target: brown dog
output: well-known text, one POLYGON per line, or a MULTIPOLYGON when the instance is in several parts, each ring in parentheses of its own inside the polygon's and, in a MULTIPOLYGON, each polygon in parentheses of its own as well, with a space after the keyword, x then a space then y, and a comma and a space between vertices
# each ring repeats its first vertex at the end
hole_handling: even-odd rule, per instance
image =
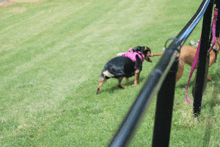
MULTIPOLYGON (((197 49, 196 47, 188 46, 183 46, 181 49, 180 53, 176 56, 179 56, 179 67, 178 69, 176 82, 182 77, 184 69, 184 65, 185 63, 191 66, 192 66, 194 58, 195 58, 195 56, 197 49)), ((215 49, 211 50, 209 54, 210 55, 209 62, 209 67, 215 62, 217 58, 217 54, 219 53, 220 45, 220 37, 216 37, 215 49)), ((163 52, 161 53, 155 54, 151 53, 151 57, 155 56, 159 56, 163 54, 163 52)), ((211 79, 210 75, 207 76, 208 80, 212 80, 211 79)))
POLYGON ((126 77, 126 83, 130 82, 128 78, 134 75, 135 77, 134 84, 133 82, 132 86, 136 86, 138 83, 139 75, 142 69, 142 64, 144 60, 147 60, 149 62, 153 62, 150 60, 151 50, 147 47, 141 47, 139 46, 126 53, 121 56, 116 57, 107 62, 103 69, 101 73, 100 79, 98 87, 96 94, 99 94, 102 86, 105 81, 110 78, 114 78, 118 79, 118 83, 117 86, 124 89, 126 87, 122 85, 121 82, 124 77, 126 77))

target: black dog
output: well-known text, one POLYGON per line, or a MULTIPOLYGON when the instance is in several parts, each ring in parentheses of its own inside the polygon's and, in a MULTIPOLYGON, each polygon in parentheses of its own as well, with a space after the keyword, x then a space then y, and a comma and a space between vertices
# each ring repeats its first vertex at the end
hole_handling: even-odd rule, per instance
POLYGON ((99 84, 97 91, 97 94, 99 94, 102 86, 105 81, 110 78, 115 78, 119 80, 117 86, 124 89, 126 87, 122 85, 121 82, 124 77, 126 77, 126 81, 128 81, 128 78, 135 75, 135 80, 132 86, 136 86, 138 83, 139 75, 142 69, 142 65, 144 60, 147 60, 148 62, 152 62, 150 58, 149 58, 151 55, 151 51, 148 47, 142 46, 143 47, 139 46, 134 48, 129 49, 129 52, 126 53, 121 56, 117 57, 114 58, 107 62, 103 69, 101 73, 99 84))

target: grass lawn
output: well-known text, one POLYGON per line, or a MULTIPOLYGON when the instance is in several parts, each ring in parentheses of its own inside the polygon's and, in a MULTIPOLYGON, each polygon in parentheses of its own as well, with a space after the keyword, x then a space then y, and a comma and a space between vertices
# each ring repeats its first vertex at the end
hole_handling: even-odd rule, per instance
MULTIPOLYGON (((100 94, 96 95, 100 74, 106 62, 117 55, 117 53, 127 51, 129 47, 142 46, 148 46, 154 54, 161 52, 166 40, 177 35, 198 9, 201 1, 185 0, 117 0, 106 1, 100 0, 65 0, 61 2, 57 0, 45 0, 35 3, 18 3, 5 7, 0 7, 0 147, 37 146, 47 147, 52 146, 91 146, 98 147, 107 146, 121 123, 149 74, 161 57, 152 57, 153 63, 145 62, 141 74, 139 85, 135 87, 131 87, 134 77, 130 78, 130 83, 125 85, 125 79, 122 83, 127 88, 123 90, 116 88, 117 80, 111 79, 104 84, 100 94)), ((186 64, 183 76, 176 86, 170 146, 175 147, 199 147, 203 146, 215 147, 220 146, 220 84, 219 80, 220 74, 219 59, 208 71, 213 80, 207 84, 206 94, 203 99, 201 115, 198 123, 192 116, 194 106, 185 100, 185 91, 190 70, 186 64)), ((156 97, 155 97, 130 145, 134 147, 145 146, 151 146, 155 113, 156 97)), ((198 40, 201 34, 202 20, 187 41, 185 46, 192 40, 198 40)), ((193 99, 191 93, 193 78, 189 90, 189 99, 193 99)))

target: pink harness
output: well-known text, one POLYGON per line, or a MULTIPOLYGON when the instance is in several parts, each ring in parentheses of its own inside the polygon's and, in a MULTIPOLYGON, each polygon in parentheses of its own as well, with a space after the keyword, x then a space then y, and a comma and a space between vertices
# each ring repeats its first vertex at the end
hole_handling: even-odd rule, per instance
POLYGON ((125 57, 130 58, 134 63, 136 60, 136 56, 137 54, 140 59, 141 59, 142 62, 142 64, 145 58, 145 55, 141 52, 137 51, 139 52, 131 52, 131 49, 133 48, 129 48, 129 52, 124 53, 122 56, 125 57), (142 55, 142 56, 141 57, 141 55, 142 55))
MULTIPOLYGON (((195 67, 196 66, 199 55, 200 47, 201 39, 200 39, 197 50, 193 63, 191 69, 190 74, 187 85, 185 97, 186 99, 189 103, 193 103, 193 102, 189 100, 187 95, 188 91, 189 83, 194 71, 195 67)), ((215 37, 216 31, 216 21, 218 13, 218 9, 215 9, 214 15, 212 28, 213 30, 213 43, 211 47, 208 51, 209 52, 212 50, 216 42, 216 35, 215 37)))

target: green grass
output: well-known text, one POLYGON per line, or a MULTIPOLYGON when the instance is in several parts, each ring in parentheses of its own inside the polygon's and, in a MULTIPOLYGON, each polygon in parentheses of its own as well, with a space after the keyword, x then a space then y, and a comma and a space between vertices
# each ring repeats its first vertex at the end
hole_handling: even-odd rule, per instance
MULTIPOLYGON (((116 85, 117 81, 113 79, 108 80, 103 86, 100 95, 95 95, 98 84, 100 73, 105 63, 118 53, 139 45, 145 45, 151 48, 154 53, 161 52, 165 42, 168 38, 176 36, 194 14, 200 5, 200 1, 165 0, 113 0, 109 1, 93 0, 66 0, 62 2, 55 0, 45 0, 39 3, 19 3, 8 7, 0 8, 0 135, 0 146, 73 146, 107 146, 129 109, 149 74, 161 57, 152 57, 153 63, 144 63, 139 85, 135 87, 130 86, 135 78, 132 77, 124 90, 118 89, 116 85), (20 12, 14 10, 21 7, 25 9, 20 12)), ((184 74, 181 80, 177 83, 175 97, 170 146, 198 147, 205 146, 215 147, 220 145, 219 123, 220 105, 219 59, 209 70, 213 81, 208 83, 206 93, 202 105, 200 120, 196 122, 192 116, 193 108, 192 104, 187 103, 184 96, 190 70, 190 66, 185 66, 184 74)), ((152 141, 156 97, 155 97, 130 145, 135 146, 150 146, 152 141)), ((201 33, 201 22, 187 41, 186 46, 191 39, 198 40, 201 33)), ((192 99, 190 91, 188 97, 192 99)), ((189 89, 191 92, 192 81, 189 89)))

